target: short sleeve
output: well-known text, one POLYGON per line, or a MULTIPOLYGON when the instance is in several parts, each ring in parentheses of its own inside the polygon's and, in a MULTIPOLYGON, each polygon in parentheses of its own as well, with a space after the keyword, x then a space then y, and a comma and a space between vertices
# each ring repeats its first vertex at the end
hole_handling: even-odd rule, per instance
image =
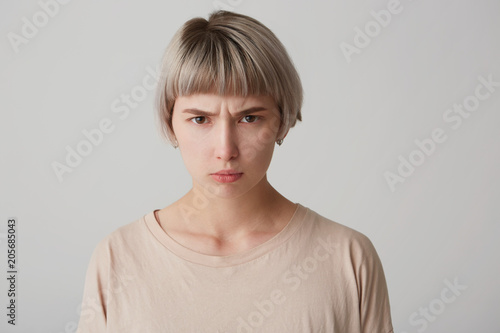
POLYGON ((379 257, 371 241, 364 235, 362 245, 362 260, 357 272, 357 280, 358 286, 361 328, 363 333, 393 333, 388 292, 386 281, 382 265, 379 257))
POLYGON ((84 290, 82 299, 79 323, 76 333, 95 333, 106 332, 107 320, 107 292, 109 289, 110 256, 108 243, 106 238, 98 243, 91 256, 86 273, 84 290))

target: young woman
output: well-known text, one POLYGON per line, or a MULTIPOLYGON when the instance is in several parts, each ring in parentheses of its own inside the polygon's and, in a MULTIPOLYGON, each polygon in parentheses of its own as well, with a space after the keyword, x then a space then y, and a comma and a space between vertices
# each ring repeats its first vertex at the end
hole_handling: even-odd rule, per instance
POLYGON ((209 19, 195 18, 185 23, 170 43, 163 59, 162 76, 158 88, 158 113, 163 134, 180 152, 192 179, 192 189, 174 203, 146 214, 143 218, 121 227, 103 239, 94 250, 88 268, 78 332, 273 332, 392 333, 388 293, 381 262, 370 240, 361 233, 323 217, 307 207, 287 199, 270 184, 266 176, 276 143, 281 145, 289 130, 301 118, 302 88, 299 77, 284 47, 271 31, 255 19, 235 13, 220 11, 212 14, 209 19))

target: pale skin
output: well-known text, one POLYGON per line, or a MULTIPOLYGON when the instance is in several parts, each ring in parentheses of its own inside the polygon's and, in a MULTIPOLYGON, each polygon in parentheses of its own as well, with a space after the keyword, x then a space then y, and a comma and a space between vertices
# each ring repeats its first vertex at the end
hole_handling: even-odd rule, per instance
POLYGON ((172 123, 176 139, 185 165, 192 178, 192 188, 180 199, 168 206, 156 212, 156 217, 164 231, 180 244, 197 252, 210 255, 230 255, 256 247, 273 237, 285 227, 295 212, 297 205, 284 197, 268 182, 266 173, 272 158, 277 138, 279 125, 279 112, 274 100, 268 96, 222 96, 211 94, 198 94, 177 97, 174 107, 172 123), (243 173, 241 178, 231 183, 221 183, 213 179, 210 175, 224 169, 233 169, 243 173), (214 115, 203 115, 199 111, 212 113, 214 115), (247 109, 247 114, 236 114, 247 109))

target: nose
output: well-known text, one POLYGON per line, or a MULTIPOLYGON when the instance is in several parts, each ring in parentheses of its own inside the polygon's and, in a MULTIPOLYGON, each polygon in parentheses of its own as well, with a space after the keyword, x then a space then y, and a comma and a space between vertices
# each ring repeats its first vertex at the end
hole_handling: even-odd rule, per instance
POLYGON ((220 121, 216 129, 214 129, 215 133, 215 154, 218 159, 225 160, 229 160, 233 159, 237 157, 239 153, 238 146, 236 129, 234 125, 229 121, 220 121))

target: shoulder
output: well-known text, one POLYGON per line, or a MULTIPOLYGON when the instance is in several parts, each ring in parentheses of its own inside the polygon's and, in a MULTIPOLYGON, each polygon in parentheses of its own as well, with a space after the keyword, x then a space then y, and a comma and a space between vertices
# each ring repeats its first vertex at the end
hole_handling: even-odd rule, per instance
POLYGON ((119 255, 120 253, 132 251, 130 250, 140 246, 147 234, 147 229, 144 223, 144 217, 142 217, 119 227, 99 240, 93 251, 93 256, 108 257, 119 255))
POLYGON ((370 239, 365 234, 342 223, 333 220, 324 216, 309 208, 307 208, 309 212, 309 222, 316 233, 333 237, 335 241, 339 242, 341 244, 350 244, 353 246, 361 246, 366 247, 372 246, 370 239))
POLYGON ((383 268, 379 257, 370 239, 363 233, 345 225, 332 220, 314 211, 309 209, 307 224, 311 231, 307 233, 317 238, 322 247, 322 254, 327 251, 328 255, 324 255, 325 260, 330 259, 331 268, 329 277, 334 281, 341 281, 342 291, 352 298, 356 307, 363 332, 392 332, 392 328, 388 292, 383 268))
POLYGON ((326 217, 307 207, 308 212, 306 224, 310 229, 310 233, 319 243, 326 244, 338 254, 349 258, 360 266, 363 261, 368 259, 372 260, 377 254, 372 241, 363 233, 348 226, 326 217))

